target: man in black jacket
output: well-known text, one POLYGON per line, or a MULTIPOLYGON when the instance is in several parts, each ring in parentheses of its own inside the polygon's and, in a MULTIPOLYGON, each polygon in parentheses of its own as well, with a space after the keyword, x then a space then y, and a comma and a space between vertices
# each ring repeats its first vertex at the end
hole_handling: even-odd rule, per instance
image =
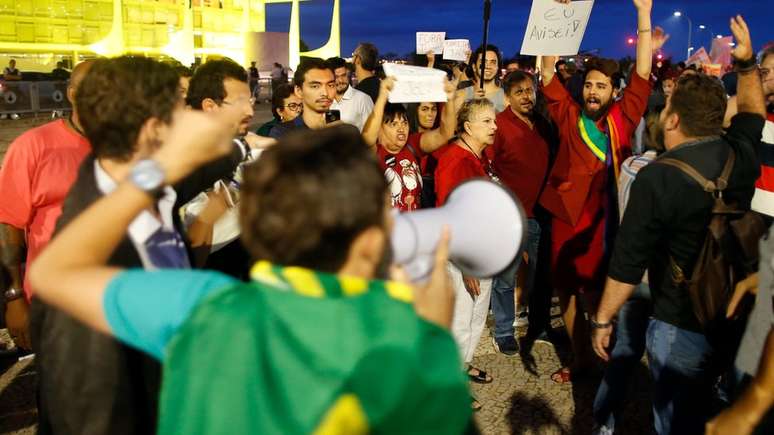
MULTIPOLYGON (((157 399, 161 376, 160 367, 156 361, 82 325, 60 311, 34 300, 32 310, 32 331, 38 366, 39 382, 39 434, 145 434, 155 432, 157 399)), ((83 128, 93 147, 93 154, 86 158, 64 205, 63 213, 57 224, 57 231, 125 178, 153 177, 154 167, 145 168, 145 172, 131 171, 132 167, 149 155, 164 141, 175 113, 184 109, 178 90, 178 76, 172 68, 159 62, 143 58, 122 57, 97 60, 78 90, 77 101, 82 110, 83 128)), ((230 175, 250 150, 236 143, 232 154, 203 168, 176 185, 158 192, 158 200, 154 207, 145 211, 133 222, 124 238, 108 263, 120 267, 142 267, 149 269, 190 267, 190 255, 179 214, 179 207, 221 178, 230 175)))

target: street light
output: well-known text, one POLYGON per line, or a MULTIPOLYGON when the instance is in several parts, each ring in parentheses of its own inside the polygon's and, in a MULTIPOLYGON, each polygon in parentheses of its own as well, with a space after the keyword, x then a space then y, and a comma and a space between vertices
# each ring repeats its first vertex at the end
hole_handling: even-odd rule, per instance
POLYGON ((715 36, 717 37, 715 38, 719 39, 723 38, 723 36, 719 34, 715 36))
POLYGON ((703 30, 706 29, 706 26, 702 24, 700 24, 699 27, 699 29, 703 30))
MULTIPOLYGON (((674 11, 673 15, 676 17, 680 17, 684 16, 687 20, 689 25, 688 30, 688 42, 687 46, 690 48, 692 46, 691 35, 693 26, 692 21, 688 15, 684 14, 680 11, 674 11)), ((688 56, 686 57, 690 57, 690 49, 688 51, 688 56)))

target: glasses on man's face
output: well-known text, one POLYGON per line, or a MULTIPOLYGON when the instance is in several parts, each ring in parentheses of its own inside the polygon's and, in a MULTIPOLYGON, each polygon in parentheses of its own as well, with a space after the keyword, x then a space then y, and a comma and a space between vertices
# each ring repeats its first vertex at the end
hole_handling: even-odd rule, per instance
POLYGON ((244 98, 237 99, 233 101, 229 101, 225 100, 222 101, 222 104, 231 105, 235 105, 248 104, 251 106, 255 105, 256 99, 251 97, 246 99, 244 98))
POLYGON ((301 110, 303 106, 301 103, 290 103, 283 106, 285 108, 296 112, 301 110))

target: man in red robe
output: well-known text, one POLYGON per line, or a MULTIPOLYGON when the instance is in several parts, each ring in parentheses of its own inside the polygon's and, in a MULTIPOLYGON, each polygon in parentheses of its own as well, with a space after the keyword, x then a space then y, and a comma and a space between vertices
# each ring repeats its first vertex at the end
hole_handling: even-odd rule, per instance
POLYGON ((591 355, 589 344, 589 333, 583 312, 593 310, 604 284, 610 246, 618 220, 615 187, 620 164, 631 154, 630 139, 645 111, 651 90, 650 79, 652 52, 663 44, 665 38, 661 29, 651 29, 651 16, 652 0, 633 0, 638 16, 638 35, 636 64, 627 87, 618 101, 611 78, 618 68, 616 61, 604 59, 593 59, 586 64, 583 93, 583 107, 577 104, 555 75, 556 56, 544 56, 542 63, 543 92, 552 118, 559 128, 560 143, 556 159, 540 202, 552 215, 552 266, 555 288, 558 292, 564 322, 573 345, 574 359, 572 366, 561 369, 552 375, 553 380, 560 383, 569 382, 573 371, 577 374, 591 366, 591 355))

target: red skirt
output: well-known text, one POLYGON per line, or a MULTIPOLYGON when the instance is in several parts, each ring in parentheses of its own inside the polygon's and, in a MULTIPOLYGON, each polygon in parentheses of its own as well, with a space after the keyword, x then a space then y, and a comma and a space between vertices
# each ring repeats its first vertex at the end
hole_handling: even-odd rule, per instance
POLYGON ((608 265, 608 257, 605 252, 605 245, 606 195, 604 191, 592 190, 589 194, 580 218, 575 226, 556 218, 552 219, 552 274, 554 289, 576 293, 601 292, 604 287, 608 265))

